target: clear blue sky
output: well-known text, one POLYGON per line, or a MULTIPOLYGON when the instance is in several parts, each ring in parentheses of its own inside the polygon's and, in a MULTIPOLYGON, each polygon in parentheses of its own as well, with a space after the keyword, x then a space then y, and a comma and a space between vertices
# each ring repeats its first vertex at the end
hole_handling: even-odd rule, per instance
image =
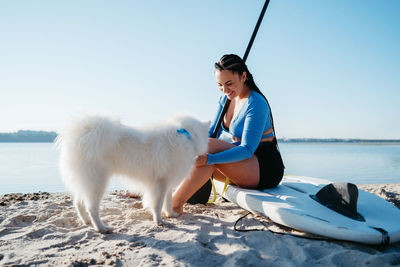
MULTIPOLYGON (((139 125, 161 121, 179 112, 185 112, 205 120, 213 116, 220 93, 215 82, 213 63, 226 53, 243 55, 264 1, 205 0, 201 1, 95 1, 0 1, 0 133, 24 129, 60 131, 71 117, 81 113, 96 112, 120 118, 124 124, 139 125)), ((247 62, 257 84, 269 100, 273 111, 278 137, 355 138, 400 138, 400 1, 344 0, 327 1, 313 0, 271 0, 266 14, 247 62)))

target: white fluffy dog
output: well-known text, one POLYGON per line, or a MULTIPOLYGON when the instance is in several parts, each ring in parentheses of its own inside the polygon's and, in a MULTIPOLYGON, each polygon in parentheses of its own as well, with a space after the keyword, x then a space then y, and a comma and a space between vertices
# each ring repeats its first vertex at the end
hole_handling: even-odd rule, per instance
POLYGON ((60 163, 61 175, 65 184, 72 192, 74 199, 74 204, 81 220, 85 223, 93 226, 98 232, 109 232, 113 229, 103 224, 99 216, 99 205, 109 180, 113 174, 122 175, 139 183, 144 191, 144 206, 151 210, 154 222, 159 225, 162 223, 161 214, 162 209, 169 218, 178 216, 172 209, 172 193, 173 187, 179 184, 189 173, 196 155, 204 154, 207 150, 209 122, 201 122, 193 118, 186 116, 177 117, 168 123, 154 127, 140 128, 132 128, 123 125, 118 121, 99 116, 86 116, 68 125, 64 132, 58 135, 55 143, 61 148, 60 163))

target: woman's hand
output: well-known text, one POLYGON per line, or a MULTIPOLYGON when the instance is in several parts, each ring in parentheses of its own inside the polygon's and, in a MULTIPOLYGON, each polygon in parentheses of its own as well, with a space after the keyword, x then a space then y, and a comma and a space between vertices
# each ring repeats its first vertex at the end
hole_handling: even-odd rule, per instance
POLYGON ((197 156, 195 159, 195 167, 199 168, 202 167, 206 166, 208 158, 208 154, 202 154, 204 155, 197 156))

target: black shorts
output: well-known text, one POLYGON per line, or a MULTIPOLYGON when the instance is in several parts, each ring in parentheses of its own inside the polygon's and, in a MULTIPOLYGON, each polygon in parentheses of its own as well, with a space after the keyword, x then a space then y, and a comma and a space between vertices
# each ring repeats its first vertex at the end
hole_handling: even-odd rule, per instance
POLYGON ((260 180, 257 189, 261 190, 275 187, 281 182, 284 172, 284 166, 281 155, 277 147, 277 145, 272 142, 263 142, 259 144, 259 145, 254 154, 256 155, 259 163, 260 176, 260 180))

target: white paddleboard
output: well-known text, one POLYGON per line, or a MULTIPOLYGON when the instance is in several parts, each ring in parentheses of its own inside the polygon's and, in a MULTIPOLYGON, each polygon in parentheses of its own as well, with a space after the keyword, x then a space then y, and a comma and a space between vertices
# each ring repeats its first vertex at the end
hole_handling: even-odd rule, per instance
MULTIPOLYGON (((277 223, 298 230, 334 239, 343 240, 375 245, 393 243, 400 241, 400 210, 390 203, 383 199, 373 194, 359 190, 357 209, 358 213, 364 217, 365 221, 359 221, 349 218, 334 211, 319 203, 309 196, 314 195, 324 186, 332 182, 326 180, 308 177, 290 176, 284 176, 282 182, 275 188, 262 191, 246 189, 240 188, 232 185, 228 185, 223 197, 245 209, 251 212, 263 215, 277 223)), ((222 194, 225 183, 214 180, 215 187, 218 194, 222 194)))

